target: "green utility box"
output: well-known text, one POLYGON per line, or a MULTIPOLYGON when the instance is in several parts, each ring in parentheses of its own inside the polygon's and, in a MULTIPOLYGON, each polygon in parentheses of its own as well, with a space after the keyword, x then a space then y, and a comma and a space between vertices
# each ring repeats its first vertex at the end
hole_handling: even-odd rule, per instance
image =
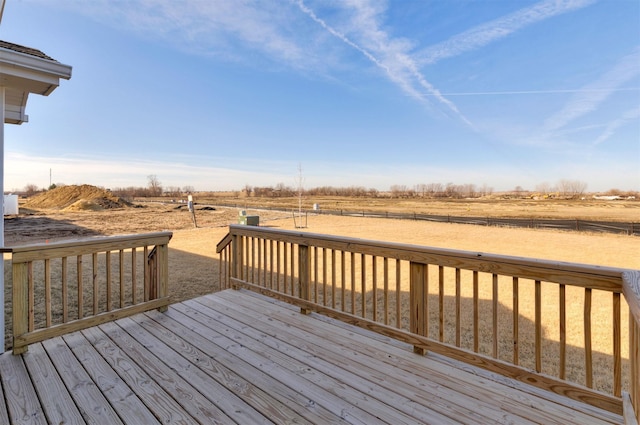
POLYGON ((244 225, 259 226, 259 216, 254 216, 240 215, 238 218, 238 224, 244 225))

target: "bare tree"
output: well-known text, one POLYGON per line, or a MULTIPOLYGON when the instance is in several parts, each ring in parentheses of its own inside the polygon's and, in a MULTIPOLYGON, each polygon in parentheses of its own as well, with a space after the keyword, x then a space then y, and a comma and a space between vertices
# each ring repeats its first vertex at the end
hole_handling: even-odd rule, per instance
POLYGON ((403 185, 391 185, 390 190, 392 197, 397 198, 403 197, 407 196, 408 192, 407 186, 403 185))
POLYGON ((148 184, 148 191, 150 196, 161 196, 163 191, 163 189, 161 183, 158 179, 156 175, 149 175, 147 176, 148 184))
POLYGON ((554 187, 549 183, 548 182, 545 182, 538 184, 535 189, 537 190, 535 191, 541 194, 546 195, 550 193, 555 191, 554 187))
POLYGON ((561 179, 557 184, 558 191, 561 195, 565 197, 574 198, 578 197, 584 193, 586 189, 587 183, 576 180, 561 179))
POLYGON ((181 191, 180 187, 176 186, 168 186, 165 191, 165 193, 169 196, 174 197, 178 197, 181 195, 181 191))
POLYGON ((31 196, 38 192, 39 191, 39 187, 38 189, 37 185, 30 183, 25 186, 24 191, 26 196, 31 196))
POLYGON ((189 194, 193 194, 195 191, 194 187, 189 185, 185 186, 184 186, 182 190, 183 192, 189 194))

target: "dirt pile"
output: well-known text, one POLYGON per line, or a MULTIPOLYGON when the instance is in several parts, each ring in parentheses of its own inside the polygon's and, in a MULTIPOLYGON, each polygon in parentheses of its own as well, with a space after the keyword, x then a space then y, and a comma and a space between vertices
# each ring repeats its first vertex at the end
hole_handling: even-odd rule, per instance
POLYGON ((92 211, 127 207, 131 206, 131 204, 114 195, 107 190, 90 185, 69 185, 55 188, 42 193, 28 200, 23 206, 30 209, 58 209, 68 211, 79 211, 88 210, 92 211))

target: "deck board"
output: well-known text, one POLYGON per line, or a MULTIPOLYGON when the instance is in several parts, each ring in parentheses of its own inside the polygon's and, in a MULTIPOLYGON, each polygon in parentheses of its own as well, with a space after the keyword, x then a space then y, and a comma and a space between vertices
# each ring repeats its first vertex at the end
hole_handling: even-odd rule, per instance
POLYGON ((438 355, 418 356, 404 343, 315 314, 303 315, 296 308, 250 292, 228 290, 170 306, 167 312, 152 311, 31 345, 28 353, 18 356, 7 353, 0 355, 0 423, 116 423, 188 423, 198 424, 335 423, 365 424, 546 423, 622 423, 622 417, 438 355))

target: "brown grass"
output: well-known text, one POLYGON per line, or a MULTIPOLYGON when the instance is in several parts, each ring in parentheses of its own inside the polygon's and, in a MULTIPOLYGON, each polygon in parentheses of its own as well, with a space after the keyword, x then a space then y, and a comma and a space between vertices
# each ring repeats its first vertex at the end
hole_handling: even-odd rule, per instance
MULTIPOLYGON (((227 225, 237 222, 238 208, 195 211, 199 228, 194 228, 190 213, 177 204, 167 203, 150 205, 144 208, 131 208, 102 211, 63 212, 51 211, 38 212, 34 215, 14 217, 6 220, 8 246, 33 242, 91 236, 173 230, 174 235, 170 245, 170 294, 175 302, 218 290, 218 271, 214 245, 227 233, 227 225)), ((640 238, 626 235, 580 233, 545 230, 501 228, 401 220, 310 215, 304 231, 447 248, 609 266, 640 269, 640 238)), ((475 204, 467 208, 478 215, 494 211, 504 215, 506 209, 534 214, 546 215, 553 211, 563 210, 564 218, 568 214, 605 220, 614 217, 628 221, 638 221, 638 204, 615 203, 610 207, 598 202, 581 212, 576 204, 567 205, 546 203, 542 211, 534 211, 527 204, 488 204, 480 206, 475 204)), ((611 353, 611 322, 606 319, 593 324, 594 350, 602 354, 606 362, 611 353)), ((295 229, 291 213, 266 212, 243 205, 250 215, 260 215, 261 225, 284 229, 295 229)), ((558 341, 558 313, 554 303, 544 303, 544 343, 552 345, 558 341)), ((534 321, 533 292, 522 288, 520 313, 527 322, 534 321)), ((568 323, 581 323, 583 292, 567 293, 567 299, 577 301, 569 310, 568 323)), ((609 294, 594 294, 593 310, 604 317, 610 317, 611 302, 609 294)), ((500 294, 501 315, 510 315, 511 285, 503 285, 500 294)), ((582 331, 579 327, 570 333, 569 345, 582 347, 582 331)), ((480 295, 482 300, 491 300, 491 284, 481 284, 480 295)), ((578 378, 582 372, 580 359, 569 360, 578 369, 567 373, 578 378)), ((596 376, 596 386, 603 389, 610 388, 608 375, 599 380, 596 376)), ((462 204, 450 204, 447 210, 457 215, 462 204)), ((551 372, 556 367, 551 356, 544 360, 551 372)), ((10 268, 5 265, 5 280, 10 283, 10 268)), ((623 356, 627 357, 628 343, 625 338, 623 342, 623 356)), ((626 322, 622 326, 624 339, 628 328, 626 322)), ((522 350, 529 350, 527 344, 523 344, 522 350)), ((508 354, 509 347, 500 350, 508 354)), ((626 321, 626 308, 622 308, 626 321)), ((492 320, 489 315, 482 320, 492 320)))

